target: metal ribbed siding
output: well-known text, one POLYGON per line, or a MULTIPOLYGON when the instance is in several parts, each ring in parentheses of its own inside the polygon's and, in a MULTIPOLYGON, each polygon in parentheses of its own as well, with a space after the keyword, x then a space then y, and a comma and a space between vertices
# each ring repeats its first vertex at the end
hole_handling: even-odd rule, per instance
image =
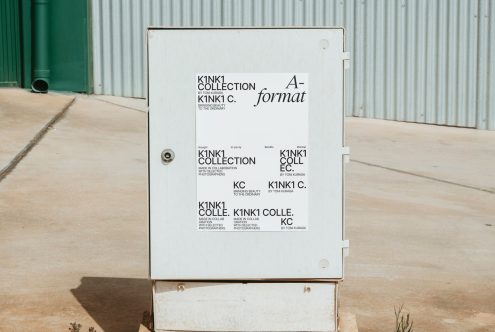
POLYGON ((19 13, 19 4, 17 0, 2 0, 0 3, 0 86, 21 86, 21 72, 20 49, 20 36, 19 13))
POLYGON ((145 30, 147 26, 185 26, 189 27, 254 26, 342 26, 346 28, 347 50, 351 52, 352 64, 347 74, 346 114, 355 116, 489 129, 495 129, 495 3, 490 0, 366 0, 243 0, 215 0, 211 1, 193 0, 93 0, 94 79, 96 93, 140 97, 145 97, 145 30))
POLYGON ((348 3, 354 13, 353 25, 344 25, 353 33, 347 41, 353 61, 350 77, 352 95, 347 101, 347 115, 445 125, 495 129, 495 68, 495 2, 490 0, 431 0, 399 1, 389 0, 385 1, 353 1, 348 3))
POLYGON ((477 127, 485 129, 495 130, 495 1, 491 0, 484 0, 479 2, 480 9, 478 17, 479 21, 478 36, 479 43, 478 50, 477 92, 477 107, 478 111, 477 122, 477 127))

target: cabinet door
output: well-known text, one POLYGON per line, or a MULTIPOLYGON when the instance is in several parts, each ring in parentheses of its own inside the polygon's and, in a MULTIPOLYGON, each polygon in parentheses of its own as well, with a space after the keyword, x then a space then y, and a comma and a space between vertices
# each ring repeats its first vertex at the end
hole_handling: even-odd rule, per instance
POLYGON ((151 277, 155 279, 214 279, 218 280, 342 278, 343 190, 342 172, 343 132, 343 29, 150 29, 148 33, 149 107, 150 233, 151 277))

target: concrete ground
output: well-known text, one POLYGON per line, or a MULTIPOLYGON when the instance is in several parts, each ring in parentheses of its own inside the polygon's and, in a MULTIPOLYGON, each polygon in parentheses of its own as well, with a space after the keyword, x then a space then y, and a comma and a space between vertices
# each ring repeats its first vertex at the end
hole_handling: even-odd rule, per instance
POLYGON ((34 137, 47 126, 50 126, 51 120, 57 117, 73 99, 73 97, 67 96, 56 96, 49 94, 36 95, 34 94, 28 94, 24 91, 19 89, 8 89, 0 89, 0 140, 1 144, 0 153, 0 170, 6 170, 11 162, 19 158, 25 148, 34 137))
MULTIPOLYGON (((118 106, 79 95, 76 102, 7 177, 0 184, 0 331, 67 331, 70 322, 77 321, 87 328, 92 325, 99 331, 137 331, 144 311, 149 308, 150 286, 147 277, 148 266, 147 229, 147 166, 146 117, 144 112, 118 106)), ((0 113, 4 109, 0 103, 0 113)))
MULTIPOLYGON (((14 161, 15 167, 0 177, 0 331, 67 331, 70 322, 77 321, 85 327, 95 326, 98 331, 137 331, 143 312, 149 308, 147 221, 146 115, 144 100, 78 95, 75 102, 61 115, 74 96, 36 95, 20 90, 0 89, 0 170, 14 161), (51 112, 41 113, 48 101, 57 105, 51 112), (29 144, 29 150, 19 154, 29 144)), ((355 314, 360 331, 392 331, 394 326, 394 307, 403 304, 414 320, 415 331, 495 331, 495 132, 350 118, 346 122, 347 142, 351 149, 351 163, 347 166, 347 236, 351 244, 350 256, 346 259, 346 276, 340 292, 341 310, 355 314)))
POLYGON ((346 262, 346 276, 341 292, 342 309, 356 314, 360 332, 390 330, 394 323, 394 307, 404 304, 414 321, 415 331, 495 331, 495 132, 352 118, 347 121, 347 135, 353 161, 348 165, 346 199, 347 210, 346 229, 352 250, 346 262))

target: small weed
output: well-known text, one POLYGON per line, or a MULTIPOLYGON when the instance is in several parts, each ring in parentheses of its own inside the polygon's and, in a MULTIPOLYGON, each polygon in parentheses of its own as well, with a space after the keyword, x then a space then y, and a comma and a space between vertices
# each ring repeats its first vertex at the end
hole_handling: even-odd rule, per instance
MULTIPOLYGON (((77 323, 78 322, 72 322, 74 323, 70 323, 69 332, 81 332, 82 325, 77 323)), ((95 328, 93 327, 89 327, 88 332, 97 332, 95 328)))
POLYGON ((403 312, 403 305, 401 305, 397 308, 394 307, 395 316, 396 320, 395 327, 395 332, 413 332, 413 322, 411 318, 410 320, 410 313, 407 313, 407 314, 403 312))
POLYGON ((69 331, 72 332, 80 332, 82 325, 75 322, 71 323, 70 324, 69 331))

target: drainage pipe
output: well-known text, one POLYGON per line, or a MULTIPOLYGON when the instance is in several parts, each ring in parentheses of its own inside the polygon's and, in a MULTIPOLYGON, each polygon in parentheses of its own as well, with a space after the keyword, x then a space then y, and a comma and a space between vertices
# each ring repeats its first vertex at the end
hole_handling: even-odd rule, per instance
POLYGON ((50 75, 49 62, 49 41, 48 37, 49 23, 49 0, 33 0, 33 78, 31 86, 33 92, 44 93, 48 92, 50 75))

